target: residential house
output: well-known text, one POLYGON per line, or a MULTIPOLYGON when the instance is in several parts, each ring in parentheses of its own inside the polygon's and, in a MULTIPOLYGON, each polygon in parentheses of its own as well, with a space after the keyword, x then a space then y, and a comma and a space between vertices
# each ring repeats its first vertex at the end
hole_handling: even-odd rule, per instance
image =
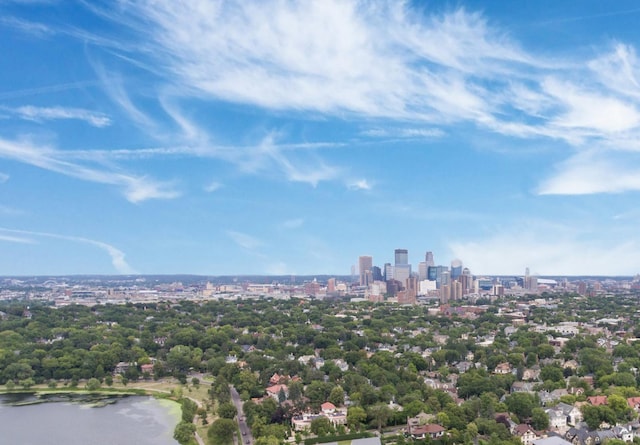
POLYGON ((559 388, 561 389, 556 389, 550 392, 546 391, 539 391, 538 394, 542 406, 547 406, 548 404, 552 404, 557 401, 563 396, 568 394, 567 390, 563 388, 559 388))
POLYGON ((152 364, 144 364, 140 367, 143 375, 146 374, 150 375, 148 376, 153 376, 154 372, 154 365, 152 364))
POLYGON ((408 432, 410 436, 414 439, 424 439, 428 437, 432 439, 437 439, 443 437, 445 433, 445 429, 441 426, 437 424, 424 424, 426 425, 421 425, 411 428, 408 432))
POLYGON ((273 398, 276 402, 280 402, 281 394, 283 394, 285 400, 288 399, 289 394, 287 385, 281 384, 277 384, 279 385, 274 385, 266 388, 267 395, 273 398))
POLYGON ((561 410, 567 419, 567 425, 574 426, 583 420, 582 412, 576 407, 572 405, 567 404, 563 402, 559 402, 555 408, 561 410))
POLYGON ((587 400, 591 405, 596 406, 600 406, 607 405, 607 396, 603 395, 599 396, 593 396, 587 397, 587 400))
POLYGON ((115 366, 114 370, 114 374, 124 374, 129 370, 131 366, 135 366, 134 365, 133 363, 124 362, 120 362, 115 366))
POLYGON ((520 424, 516 426, 514 433, 515 436, 520 438, 523 445, 532 445, 533 441, 538 438, 537 433, 533 430, 531 426, 527 424, 520 424))
POLYGON ((533 382, 525 382, 517 381, 519 382, 514 382, 511 387, 511 393, 524 392, 531 393, 535 393, 534 389, 537 383, 533 382))
POLYGON ((545 413, 549 416, 549 427, 553 429, 562 429, 566 428, 567 424, 567 417, 562 410, 553 408, 545 409, 545 413))
POLYGON ((551 436, 546 438, 538 439, 537 439, 533 441, 533 445, 571 445, 571 442, 569 442, 561 437, 554 435, 551 436))
POLYGON ((522 377, 522 380, 527 381, 536 381, 539 379, 540 373, 541 371, 539 366, 535 366, 533 367, 524 369, 522 377))
POLYGON ((503 375, 512 373, 512 368, 510 364, 506 362, 502 362, 504 363, 499 363, 495 368, 493 372, 494 374, 498 374, 503 375))

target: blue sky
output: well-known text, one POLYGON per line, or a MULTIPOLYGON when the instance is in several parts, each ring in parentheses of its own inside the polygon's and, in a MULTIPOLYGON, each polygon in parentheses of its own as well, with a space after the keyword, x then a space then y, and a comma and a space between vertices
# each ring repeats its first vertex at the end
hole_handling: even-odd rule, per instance
POLYGON ((415 266, 429 249, 441 265, 459 257, 475 274, 523 274, 526 267, 541 275, 628 275, 640 272, 640 193, 640 6, 634 1, 441 2, 355 1, 188 1, 76 1, 0 0, 0 275, 116 273, 275 274, 347 274, 359 255, 373 255, 375 265, 393 261, 393 249, 406 247, 415 266))

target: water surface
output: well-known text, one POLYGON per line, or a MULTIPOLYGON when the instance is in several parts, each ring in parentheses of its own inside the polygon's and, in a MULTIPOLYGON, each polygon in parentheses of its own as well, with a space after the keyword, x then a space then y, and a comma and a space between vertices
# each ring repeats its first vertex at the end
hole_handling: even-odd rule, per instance
POLYGON ((73 395, 58 395, 39 398, 33 395, 0 395, 0 420, 1 442, 8 444, 33 445, 119 445, 127 444, 144 445, 174 445, 178 443, 172 437, 175 426, 180 420, 180 412, 174 403, 141 396, 117 397, 97 397, 73 395))

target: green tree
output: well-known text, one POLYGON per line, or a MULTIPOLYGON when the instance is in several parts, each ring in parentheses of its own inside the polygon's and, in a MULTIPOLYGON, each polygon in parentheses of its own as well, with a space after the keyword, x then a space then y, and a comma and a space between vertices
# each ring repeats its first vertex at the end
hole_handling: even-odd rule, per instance
POLYGON ((344 400, 345 394, 343 389, 341 386, 337 386, 332 389, 330 395, 329 393, 328 401, 335 405, 336 406, 341 406, 344 404, 344 400))
POLYGON ((218 414, 221 418, 232 419, 236 416, 237 412, 235 405, 232 404, 234 403, 228 402, 224 402, 226 403, 221 403, 218 408, 218 414))
POLYGON ((96 391, 100 389, 101 385, 100 381, 96 378, 92 378, 87 381, 86 385, 86 389, 89 391, 96 391))
POLYGON ((192 441, 194 434, 196 431, 196 427, 193 423, 189 422, 182 421, 175 427, 173 437, 176 441, 182 445, 188 444, 192 441))
POLYGON ((532 410, 537 404, 536 400, 534 396, 528 393, 513 393, 506 398, 505 402, 510 412, 514 413, 521 419, 528 418, 532 416, 532 410))
POLYGON ((327 417, 321 416, 320 417, 313 419, 310 425, 310 431, 314 434, 321 436, 325 436, 331 433, 333 429, 331 422, 327 417))
POLYGON ((379 403, 369 407, 367 411, 369 416, 379 432, 381 431, 382 427, 386 426, 387 422, 391 418, 393 414, 391 410, 386 404, 379 403))
POLYGON ((210 439, 215 443, 221 445, 227 445, 233 443, 233 436, 237 428, 237 423, 230 419, 218 419, 212 423, 208 430, 207 434, 210 439))
POLYGON ((362 407, 358 406, 350 406, 347 411, 347 425, 351 431, 359 431, 363 426, 367 418, 367 413, 362 407))
POLYGON ((531 422, 532 427, 537 430, 544 430, 548 428, 549 424, 549 418, 543 409, 539 407, 535 407, 532 411, 531 422))

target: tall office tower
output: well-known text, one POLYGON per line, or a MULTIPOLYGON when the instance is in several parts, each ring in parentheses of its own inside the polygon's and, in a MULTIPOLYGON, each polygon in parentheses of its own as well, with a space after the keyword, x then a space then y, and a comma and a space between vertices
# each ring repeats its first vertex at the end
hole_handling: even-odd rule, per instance
POLYGON ((437 289, 440 289, 442 284, 449 284, 447 283, 443 283, 443 273, 446 272, 447 274, 447 281, 450 277, 448 270, 448 267, 444 266, 433 266, 428 268, 428 280, 432 281, 436 281, 436 285, 437 289))
POLYGON ((359 285, 364 286, 369 285, 371 280, 372 266, 372 256, 360 256, 358 261, 359 267, 359 285))
POLYGON ((411 275, 411 267, 408 261, 408 249, 396 249, 395 252, 394 279, 400 282, 404 286, 407 280, 411 275))
POLYGON ((404 287, 406 281, 411 275, 411 266, 408 260, 408 249, 396 249, 394 253, 395 259, 394 272, 393 276, 395 280, 399 281, 404 287))
POLYGON ((418 266, 418 276, 420 281, 426 280, 428 275, 427 276, 428 270, 428 264, 425 260, 425 262, 420 262, 418 266))
POLYGON ((372 269, 372 277, 373 281, 383 281, 381 268, 377 266, 373 266, 372 269))
POLYGON ((451 290, 449 285, 443 285, 441 289, 440 290, 440 300, 441 304, 446 304, 450 301, 451 295, 451 290))
POLYGON ((427 251, 425 257, 425 262, 426 262, 428 267, 433 266, 435 266, 433 254, 433 252, 429 251, 427 251))
POLYGON ((408 259, 408 250, 406 249, 396 249, 394 253, 395 253, 395 266, 402 265, 407 265, 409 264, 408 259))
POLYGON ((336 290, 336 279, 334 278, 329 278, 327 282, 327 293, 334 293, 336 290))
POLYGON ((451 284, 451 273, 448 271, 443 271, 441 274, 441 286, 446 286, 444 285, 450 286, 451 284))
POLYGON ((458 280, 459 280, 462 286, 462 291, 463 295, 467 295, 470 291, 472 284, 472 277, 469 269, 468 268, 464 268, 461 275, 458 280))
POLYGON ((389 263, 385 263, 384 266, 384 272, 383 270, 384 276, 384 281, 389 281, 393 279, 393 266, 389 263))
POLYGON ((451 286, 451 296, 453 300, 461 300, 463 295, 462 290, 462 284, 458 281, 454 281, 451 286))
POLYGON ((458 259, 454 259, 451 263, 451 278, 454 280, 458 278, 462 273, 462 261, 458 259))

